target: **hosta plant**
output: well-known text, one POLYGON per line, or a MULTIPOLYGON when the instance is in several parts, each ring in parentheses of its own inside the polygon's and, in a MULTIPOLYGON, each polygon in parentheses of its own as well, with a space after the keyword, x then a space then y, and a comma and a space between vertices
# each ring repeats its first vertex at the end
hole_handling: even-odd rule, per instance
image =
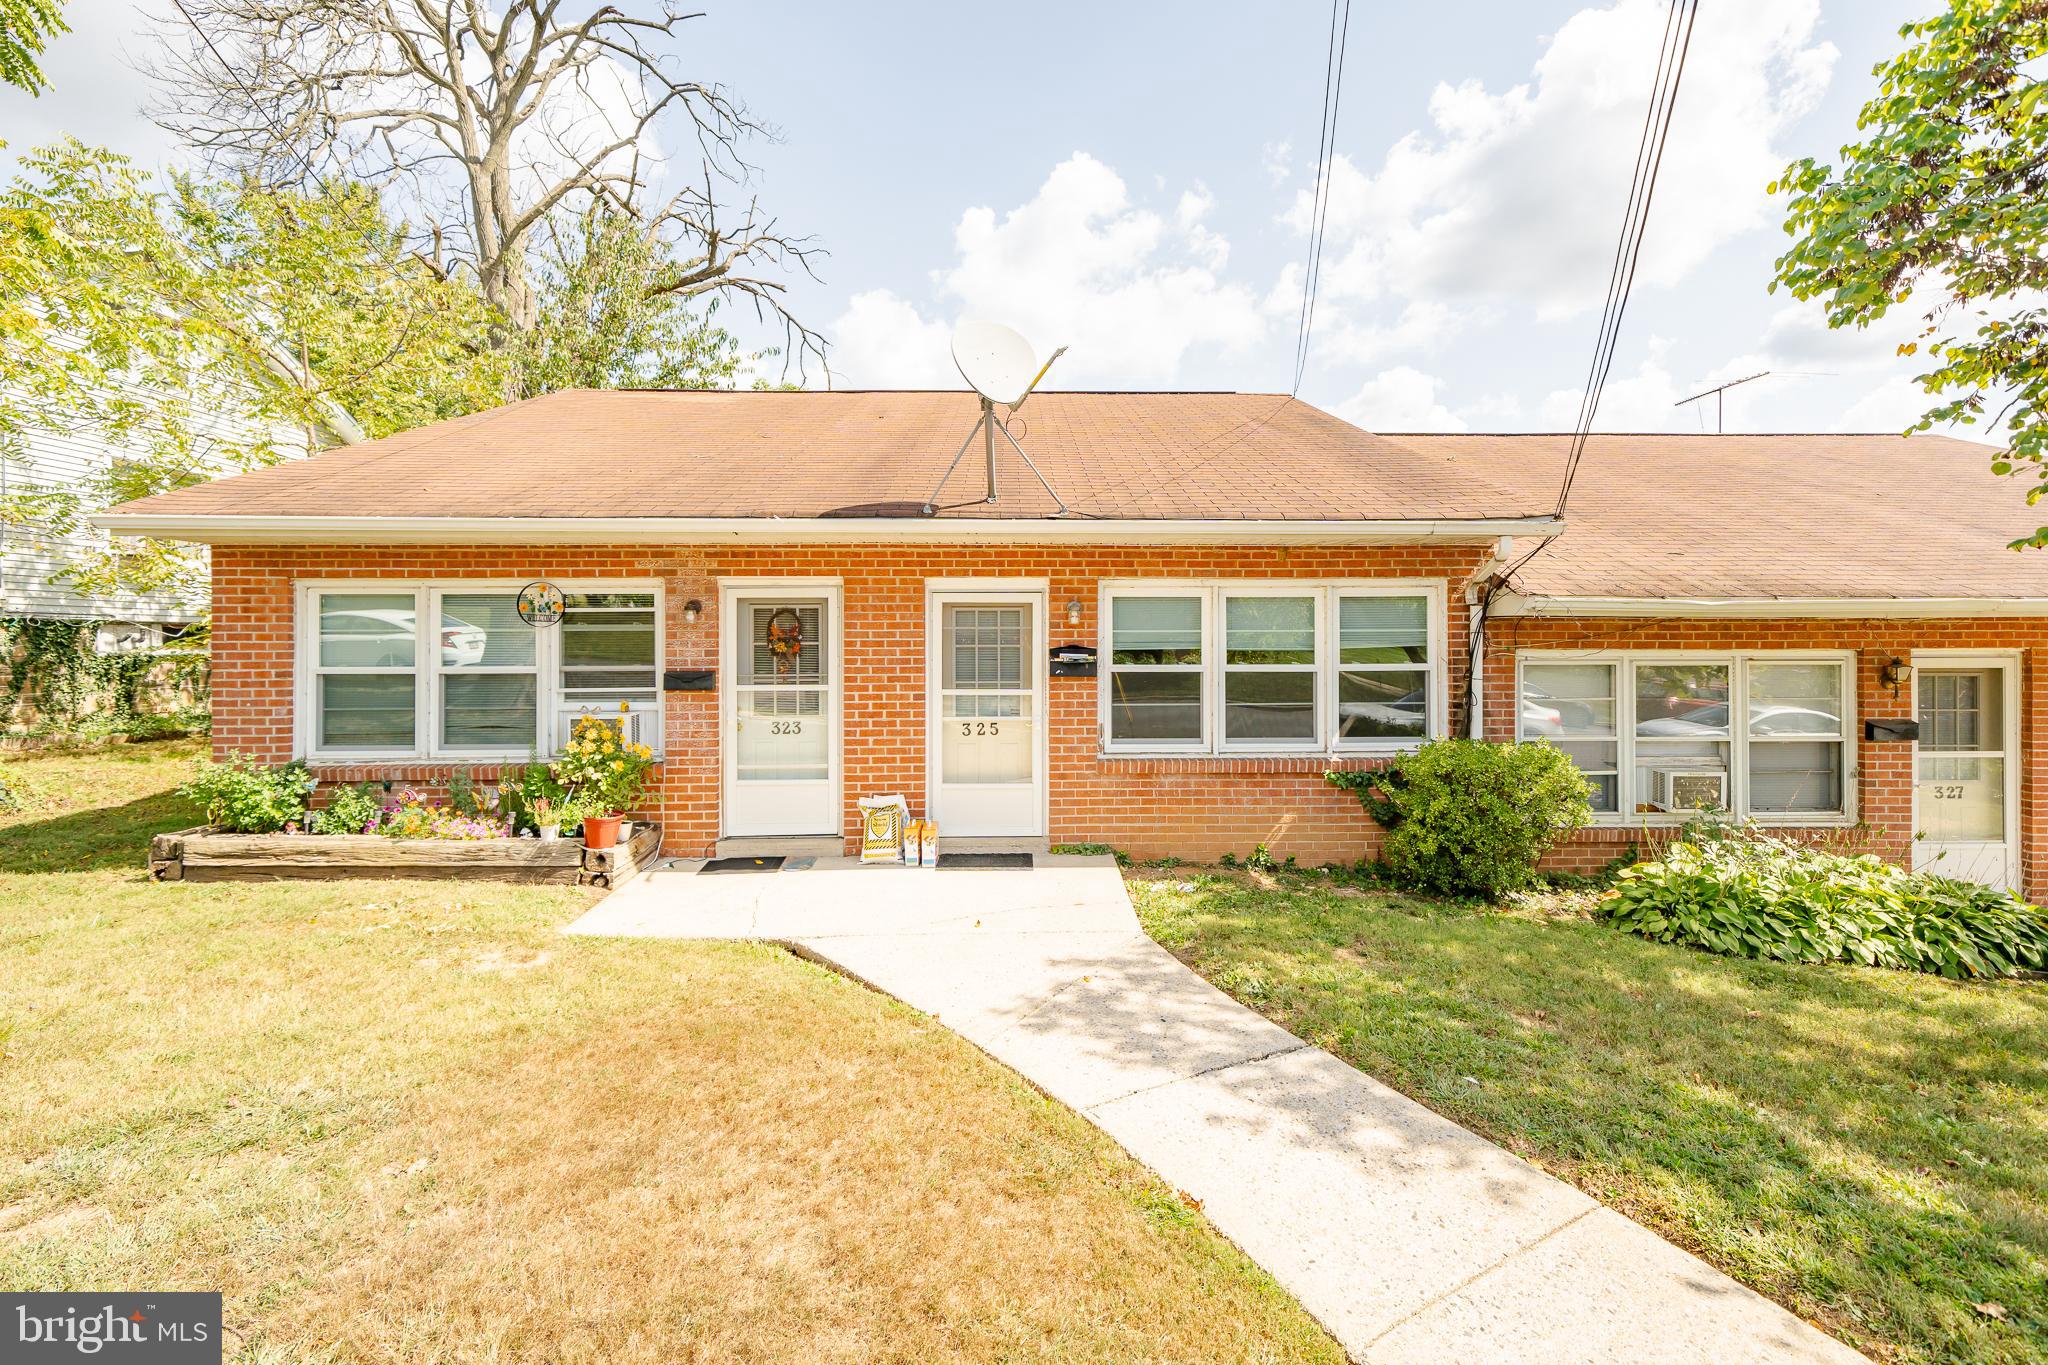
POLYGON ((1809 848, 1757 832, 1697 827, 1669 846, 1661 858, 1622 871, 1616 894, 1602 905, 1602 914, 1615 926, 1652 939, 1735 956, 1809 963, 1838 961, 1966 978, 2048 970, 2048 915, 2004 890, 1925 872, 1913 873, 1871 854, 1848 855, 1809 848))

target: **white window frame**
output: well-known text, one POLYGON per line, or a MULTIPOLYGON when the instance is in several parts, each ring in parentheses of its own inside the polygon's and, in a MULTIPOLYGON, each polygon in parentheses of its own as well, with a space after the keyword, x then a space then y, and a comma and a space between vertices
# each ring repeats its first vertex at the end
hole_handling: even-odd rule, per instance
MULTIPOLYGON (((459 672, 527 673, 528 667, 480 670, 443 670, 440 660, 440 606, 444 595, 502 591, 514 595, 534 577, 515 579, 307 579, 294 584, 294 755, 315 763, 369 765, 441 760, 456 762, 512 762, 555 756, 554 716, 567 702, 562 695, 559 627, 542 627, 535 630, 536 730, 531 747, 452 748, 441 745, 439 701, 442 677, 459 672), (415 609, 414 744, 411 749, 339 749, 318 747, 317 676, 324 672, 406 672, 401 669, 319 669, 317 596, 328 593, 412 594, 415 609)), ((660 756, 664 700, 660 682, 666 647, 665 592, 659 579, 549 579, 566 594, 616 592, 652 593, 655 627, 655 699, 651 704, 656 754, 660 756)))
MULTIPOLYGON (((1448 734, 1449 686, 1447 591, 1442 580, 1383 579, 1295 579, 1105 580, 1098 585, 1098 730, 1100 753, 1114 757, 1245 757, 1308 756, 1325 758, 1388 755, 1412 751, 1425 741, 1448 734), (1226 598, 1234 596, 1311 597, 1315 604, 1315 737, 1310 740, 1224 740, 1226 598), (1113 629, 1113 602, 1120 597, 1191 597, 1202 601, 1202 735, 1199 742, 1115 739, 1111 736, 1113 629), (1341 652, 1335 637, 1340 596, 1424 597, 1426 606, 1428 661, 1419 666, 1428 678, 1425 730, 1422 738, 1379 737, 1339 741, 1336 701, 1341 652)), ((1184 671, 1135 666, 1138 671, 1184 671)))
POLYGON ((1101 695, 1099 732, 1105 747, 1117 751, 1187 754, 1207 754, 1213 742, 1212 712, 1214 683, 1210 677, 1215 663, 1212 618, 1216 597, 1200 584, 1145 584, 1119 587, 1101 594, 1098 684, 1101 695), (1198 699, 1199 737, 1192 740, 1168 740, 1154 739, 1110 741, 1109 721, 1114 683, 1113 670, 1141 674, 1194 674, 1201 680, 1198 699), (1139 598, 1195 598, 1199 604, 1198 623, 1202 661, 1195 665, 1113 665, 1114 639, 1113 600, 1118 597, 1139 598))
POLYGON ((1614 667, 1616 674, 1617 811, 1593 815, 1594 825, 1677 826, 1694 817, 1681 812, 1638 812, 1641 795, 1637 790, 1636 666, 1647 664, 1727 664, 1730 675, 1729 779, 1730 815, 1762 825, 1795 828, 1852 827, 1858 820, 1859 768, 1857 702, 1857 653, 1853 650, 1667 650, 1607 651, 1518 650, 1514 675, 1513 712, 1517 739, 1541 739, 1522 735, 1523 670, 1527 663, 1571 663, 1614 667), (1750 688, 1749 673, 1752 664, 1792 664, 1823 663, 1839 665, 1842 682, 1841 738, 1794 736, 1757 739, 1758 744, 1800 739, 1841 744, 1843 809, 1836 812, 1753 812, 1749 805, 1750 688))
POLYGON ((1332 652, 1326 645, 1330 614, 1327 590, 1313 583, 1240 585, 1224 583, 1213 587, 1213 605, 1207 617, 1214 629, 1205 632, 1204 659, 1209 662, 1213 647, 1213 688, 1208 726, 1217 753, 1282 753, 1313 749, 1327 750, 1332 730, 1330 697, 1335 691, 1326 675, 1332 652), (1229 664, 1228 659, 1228 604, 1232 599, 1307 598, 1311 607, 1312 657, 1310 664, 1229 664), (1232 739, 1227 736, 1227 687, 1232 674, 1297 674, 1307 672, 1311 680, 1311 733, 1308 738, 1232 739))

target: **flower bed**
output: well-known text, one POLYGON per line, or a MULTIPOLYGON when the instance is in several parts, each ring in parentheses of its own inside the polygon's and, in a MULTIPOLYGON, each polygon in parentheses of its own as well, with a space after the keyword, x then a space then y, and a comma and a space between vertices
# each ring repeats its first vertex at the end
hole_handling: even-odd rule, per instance
POLYGON ((523 838, 414 838, 375 834, 239 834, 202 827, 157 836, 152 841, 148 870, 161 881, 201 881, 370 878, 468 879, 617 887, 644 870, 660 855, 661 829, 657 823, 636 823, 631 839, 612 848, 588 849, 576 841, 523 838))
POLYGON ((536 760, 480 786, 467 769, 450 772, 446 801, 439 804, 419 789, 367 782, 331 786, 315 806, 319 783, 303 761, 273 767, 237 754, 198 762, 180 793, 204 806, 209 825, 154 838, 150 858, 151 874, 161 881, 345 877, 431 877, 619 885, 659 856, 660 826, 642 821, 624 843, 618 840, 621 816, 637 802, 654 764, 650 748, 626 740, 619 722, 593 716, 580 718, 562 756, 551 764, 536 760))

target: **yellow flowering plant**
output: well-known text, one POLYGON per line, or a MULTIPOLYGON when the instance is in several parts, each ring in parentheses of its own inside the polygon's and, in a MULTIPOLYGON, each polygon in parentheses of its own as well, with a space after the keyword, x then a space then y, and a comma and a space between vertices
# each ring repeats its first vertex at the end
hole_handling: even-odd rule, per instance
POLYGON ((571 738, 560 758, 551 767, 554 777, 587 814, 616 815, 633 807, 641 794, 655 761, 650 746, 625 739, 623 722, 594 715, 580 716, 573 724, 571 738))

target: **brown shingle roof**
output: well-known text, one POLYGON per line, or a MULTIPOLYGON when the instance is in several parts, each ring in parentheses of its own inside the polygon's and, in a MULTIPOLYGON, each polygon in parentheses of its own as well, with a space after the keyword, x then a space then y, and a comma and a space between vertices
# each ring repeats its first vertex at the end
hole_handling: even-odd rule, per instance
MULTIPOLYGON (((976 399, 960 392, 757 393, 569 391, 125 505, 109 515, 325 517, 915 517, 976 418, 976 399)), ((2039 524, 2017 483, 1990 475, 1988 447, 1947 438, 1876 435, 1594 436, 1576 481, 1566 534, 1518 573, 1516 587, 1532 595, 1636 597, 2048 597, 2048 556, 2003 548, 2039 524)), ((1013 425, 1025 447, 1074 510, 1117 519, 1360 521, 1540 517, 1554 504, 1567 435, 1396 435, 1369 433, 1283 394, 1046 392, 1034 396, 1013 425)), ((1039 517, 1055 510, 1027 469, 998 441, 1000 503, 984 504, 981 451, 971 450, 940 496, 944 517, 1039 517)))
MULTIPOLYGON (((2025 505, 2025 484, 1989 473, 1990 447, 1948 437, 1817 435, 1615 435, 1591 437, 1572 492, 1565 533, 1516 575, 1516 589, 1532 595, 1721 598, 1844 598, 2048 597, 2048 551, 2013 552, 2005 547, 2044 523, 2041 514, 2025 505)), ((1487 469, 1523 496, 1558 488, 1568 436, 1471 436, 1398 437, 1487 469)))
MULTIPOLYGON (((127 504, 120 512, 157 514, 723 517, 916 516, 978 416, 977 399, 965 392, 686 392, 578 390, 563 392, 272 468, 127 504)), ((1024 447, 1071 508, 1116 518, 1336 520, 1513 516, 1542 511, 1540 498, 1504 494, 1484 473, 1448 456, 1420 455, 1284 395, 1219 393, 1047 393, 1036 394, 1011 425, 1024 447)), ((984 503, 985 464, 978 440, 938 498, 948 516, 1038 517, 1056 510, 1030 473, 998 436, 1000 502, 984 503)))

